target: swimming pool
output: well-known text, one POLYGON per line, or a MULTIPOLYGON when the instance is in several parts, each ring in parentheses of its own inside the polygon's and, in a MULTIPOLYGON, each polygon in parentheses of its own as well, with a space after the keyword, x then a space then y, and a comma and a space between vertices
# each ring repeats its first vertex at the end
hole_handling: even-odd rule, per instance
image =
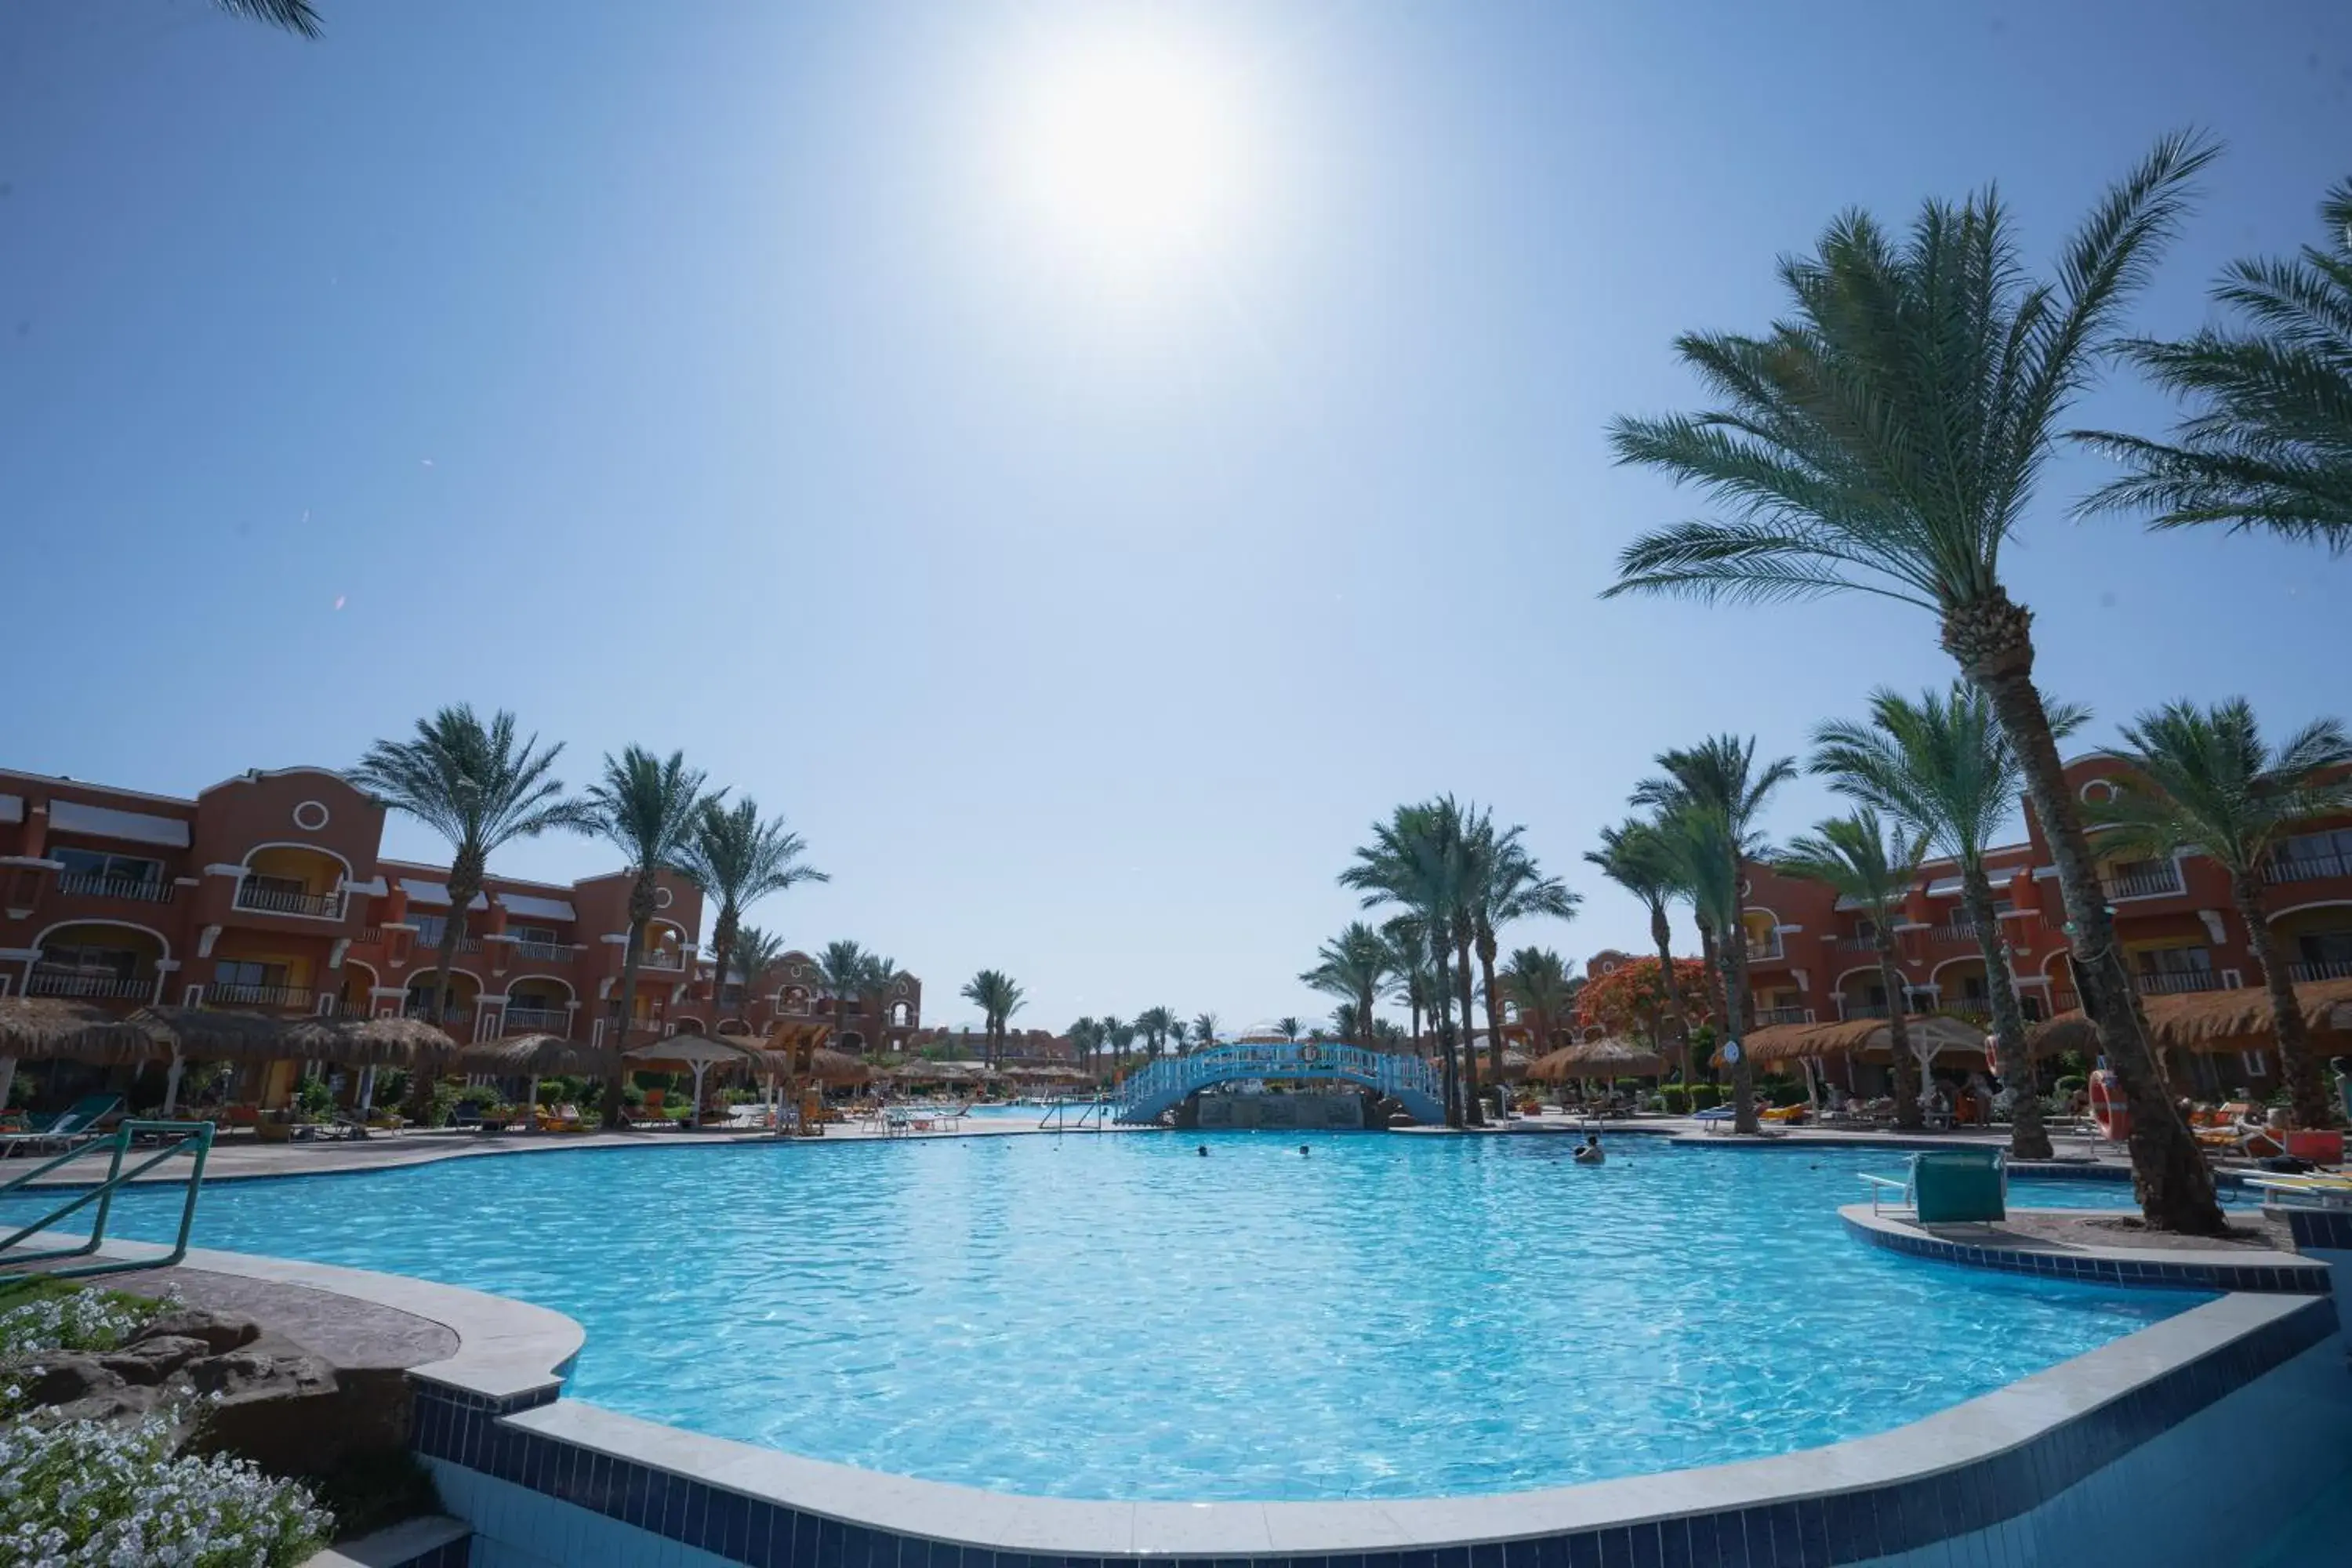
MULTIPOLYGON (((474 1158, 393 1172, 216 1184, 205 1192, 197 1244, 410 1273, 520 1297, 571 1314, 588 1330, 572 1395, 668 1424, 871 1468, 1031 1495, 1119 1500, 1324 1500, 1500 1492, 1770 1455, 1888 1429, 2039 1370, 2207 1299, 2184 1291, 2120 1291, 1955 1268, 1853 1244, 1832 1212, 1864 1194, 1854 1173, 1898 1169, 1893 1151, 1676 1149, 1623 1138, 1606 1167, 1573 1166, 1567 1140, 1316 1136, 1239 1134, 970 1138, 821 1146, 709 1145, 474 1158)), ((2017 1203, 2122 1205, 2123 1184, 2019 1182, 2017 1203)), ((165 1236, 165 1195, 141 1193, 119 1209, 126 1235, 165 1236)))

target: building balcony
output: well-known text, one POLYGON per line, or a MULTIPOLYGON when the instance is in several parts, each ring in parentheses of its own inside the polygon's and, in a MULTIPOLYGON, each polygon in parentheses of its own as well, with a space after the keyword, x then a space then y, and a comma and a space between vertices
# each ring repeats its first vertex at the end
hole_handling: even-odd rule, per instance
POLYGON ((642 970, 673 972, 681 972, 686 967, 683 953, 654 952, 647 952, 640 955, 639 965, 642 970))
POLYGON ((470 1002, 454 1004, 445 1010, 437 1010, 427 1003, 411 1002, 403 1007, 402 1016, 405 1018, 435 1024, 445 1027, 471 1021, 475 1005, 470 1002))
POLYGON ((227 984, 215 984, 206 987, 204 997, 206 1005, 309 1011, 313 1005, 313 993, 310 988, 278 985, 227 984))
POLYGON ((1785 954, 1780 934, 1776 931, 1767 938, 1760 941, 1751 938, 1746 943, 1747 959, 1749 963, 1766 963, 1782 959, 1785 954))
POLYGON ((1759 1009, 1755 1016, 1758 1026, 1768 1026, 1779 1025, 1801 1025, 1812 1021, 1811 1009, 1801 1006, 1759 1009))
POLYGON ((2103 891, 2108 901, 2183 896, 2186 890, 2178 864, 2168 864, 2158 869, 2101 878, 2103 891))
POLYGON ((121 975, 107 973, 87 973, 43 972, 37 967, 26 981, 26 992, 28 995, 92 999, 152 1000, 156 993, 159 976, 153 972, 121 975))
POLYGON ((1828 944, 1832 952, 1842 954, 1874 954, 1878 949, 1878 939, 1874 935, 1854 935, 1833 938, 1828 944))
POLYGON ((174 899, 175 886, 172 881, 161 879, 145 880, 86 873, 60 873, 57 879, 57 888, 60 894, 148 903, 170 903, 174 899))
POLYGON ((2235 989, 2235 982, 2226 973, 2208 970, 2192 970, 2168 973, 2144 972, 2133 974, 2136 988, 2144 995, 2178 994, 2235 989))
POLYGON ((1928 941, 1937 943, 1962 945, 1974 945, 1979 942, 1982 927, 1975 922, 1965 920, 1957 920, 1930 928, 1928 941))
POLYGON ((301 893, 257 887, 248 881, 239 883, 232 907, 249 911, 340 921, 343 916, 346 900, 342 893, 318 894, 301 893))
POLYGON ((565 943, 553 943, 526 941, 512 943, 513 951, 518 958, 533 962, 564 963, 572 961, 577 951, 575 945, 565 943))
POLYGON ((537 1009, 510 1006, 505 1009, 502 1018, 502 1033, 507 1036, 538 1033, 569 1036, 572 1013, 568 1008, 537 1009))
POLYGON ((1884 1019, 1890 1017, 1890 1006, 1885 1003, 1877 1003, 1849 1001, 1843 1004, 1842 1016, 1846 1019, 1867 1018, 1884 1019))
POLYGON ((2352 857, 2332 853, 2273 858, 2263 864, 2263 876, 2265 882, 2274 884, 2352 877, 2352 857))
POLYGON ((2291 982, 2300 984, 2341 979, 2352 979, 2352 958, 2293 963, 2287 967, 2291 982))

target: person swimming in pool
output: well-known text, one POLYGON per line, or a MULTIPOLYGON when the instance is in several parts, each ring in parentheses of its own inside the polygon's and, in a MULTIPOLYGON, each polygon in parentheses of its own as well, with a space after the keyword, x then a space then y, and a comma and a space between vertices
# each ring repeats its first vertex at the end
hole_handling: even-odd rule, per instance
POLYGON ((1597 1134, 1588 1133, 1584 1143, 1576 1148, 1572 1156, 1575 1163, 1596 1165, 1605 1163, 1606 1156, 1605 1152, 1599 1143, 1597 1134))

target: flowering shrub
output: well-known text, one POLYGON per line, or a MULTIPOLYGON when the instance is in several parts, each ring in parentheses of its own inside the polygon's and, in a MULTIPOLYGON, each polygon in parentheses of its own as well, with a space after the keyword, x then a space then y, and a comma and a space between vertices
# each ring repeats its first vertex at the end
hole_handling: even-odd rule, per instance
POLYGON ((68 1293, 42 1296, 0 1311, 0 1361, 15 1361, 29 1355, 53 1351, 103 1352, 112 1350, 172 1303, 116 1297, 95 1290, 76 1290, 68 1293))
POLYGON ((268 1479, 247 1460, 175 1456, 175 1426, 168 1415, 156 1415, 127 1427, 82 1421, 51 1425, 23 1419, 0 1426, 0 1560, 58 1568, 105 1565, 170 1565, 173 1568, 292 1568, 321 1546, 331 1522, 302 1487, 268 1479))

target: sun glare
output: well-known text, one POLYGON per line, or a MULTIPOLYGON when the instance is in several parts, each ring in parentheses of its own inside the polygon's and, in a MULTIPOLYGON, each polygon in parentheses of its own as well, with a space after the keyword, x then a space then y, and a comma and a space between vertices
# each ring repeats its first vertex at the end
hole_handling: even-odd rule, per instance
POLYGON ((1044 240, 1106 281, 1138 283, 1213 252, 1230 240, 1245 203, 1251 140, 1246 100, 1236 71, 1202 39, 1163 30, 1135 30, 1057 40, 1019 79, 1011 114, 1010 158, 1014 193, 1044 240))

